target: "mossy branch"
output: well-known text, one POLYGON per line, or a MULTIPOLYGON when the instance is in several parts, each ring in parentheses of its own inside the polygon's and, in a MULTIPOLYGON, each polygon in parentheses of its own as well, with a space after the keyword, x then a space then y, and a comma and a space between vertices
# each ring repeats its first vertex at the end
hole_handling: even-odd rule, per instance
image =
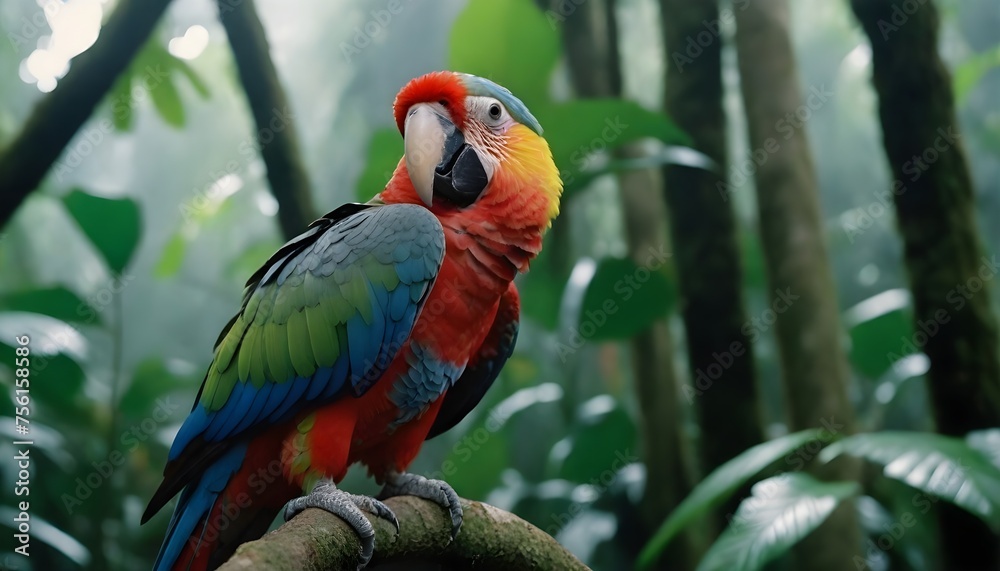
MULTIPOLYGON (((588 568, 546 533, 514 515, 483 503, 462 500, 465 517, 462 529, 454 541, 450 541, 450 520, 442 509, 434 503, 410 496, 389 498, 386 503, 395 513, 400 523, 400 531, 397 537, 391 524, 366 513, 376 529, 375 555, 367 568, 376 569, 380 564, 393 561, 420 562, 435 562, 447 569, 475 568, 487 571, 528 570, 584 571, 588 568)), ((354 531, 339 517, 318 509, 307 509, 275 531, 258 540, 242 545, 220 571, 266 569, 275 571, 330 570, 356 570, 359 562, 361 546, 354 531)))

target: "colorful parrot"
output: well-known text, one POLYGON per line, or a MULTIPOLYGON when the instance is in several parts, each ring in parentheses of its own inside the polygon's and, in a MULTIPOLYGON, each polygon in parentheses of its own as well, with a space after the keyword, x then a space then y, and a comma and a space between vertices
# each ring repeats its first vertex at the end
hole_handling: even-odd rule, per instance
POLYGON ((478 404, 512 351, 518 331, 519 299, 513 280, 541 250, 543 236, 558 212, 562 183, 539 124, 520 100, 491 80, 453 72, 434 72, 412 80, 397 95, 393 108, 396 124, 404 140, 404 154, 386 188, 367 204, 346 204, 324 216, 276 252, 247 282, 241 309, 222 331, 194 407, 173 440, 162 482, 141 519, 144 524, 180 491, 154 569, 212 569, 226 561, 240 543, 262 536, 284 505, 286 519, 311 506, 339 515, 357 531, 362 543, 362 562, 367 563, 374 550, 374 530, 361 509, 398 524, 392 511, 378 499, 409 494, 437 502, 450 513, 455 537, 464 517, 455 492, 447 483, 405 472, 425 441, 453 427, 478 404), (378 498, 350 494, 336 487, 356 461, 364 464, 383 488, 378 498))

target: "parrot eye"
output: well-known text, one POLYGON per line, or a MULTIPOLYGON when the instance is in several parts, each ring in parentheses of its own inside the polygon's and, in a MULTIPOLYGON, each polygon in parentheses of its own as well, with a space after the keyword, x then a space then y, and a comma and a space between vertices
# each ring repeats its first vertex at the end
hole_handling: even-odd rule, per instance
POLYGON ((489 107, 488 112, 491 119, 495 120, 499 120, 502 114, 502 109, 498 103, 492 103, 489 107))

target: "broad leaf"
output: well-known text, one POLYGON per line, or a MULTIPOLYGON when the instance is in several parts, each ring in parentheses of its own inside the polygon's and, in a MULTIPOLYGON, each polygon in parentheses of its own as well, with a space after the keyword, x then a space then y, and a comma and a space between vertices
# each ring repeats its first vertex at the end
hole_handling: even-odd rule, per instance
POLYGON ((806 473, 786 473, 759 482, 753 486, 752 496, 743 501, 727 528, 705 554, 696 571, 756 571, 783 554, 822 524, 841 502, 858 493, 859 485, 854 482, 822 483, 806 473))
POLYGON ((140 235, 141 219, 138 205, 132 199, 112 199, 95 196, 77 189, 63 197, 63 203, 80 228, 103 257, 114 274, 120 274, 128 264, 138 244, 140 235))
POLYGON ((185 124, 185 113, 182 100, 175 81, 178 76, 184 76, 203 100, 210 96, 209 88, 188 63, 171 55, 158 37, 153 37, 146 43, 127 68, 117 80, 109 94, 110 109, 114 126, 121 131, 130 130, 133 124, 136 104, 150 98, 159 116, 171 126, 180 127, 185 124))
POLYGON ((151 98, 155 108, 164 121, 174 127, 183 127, 185 123, 185 114, 180 95, 171 78, 167 77, 150 90, 151 98))
POLYGON ((179 231, 173 234, 164 247, 153 271, 154 276, 161 278, 169 277, 177 273, 182 266, 187 247, 187 241, 181 231, 179 231))
POLYGON ((594 157, 587 161, 586 167, 581 170, 569 171, 564 171, 564 184, 563 193, 564 197, 584 188, 596 179, 610 174, 647 169, 657 169, 670 165, 674 165, 713 171, 717 169, 716 164, 706 155, 689 147, 673 145, 668 145, 661 148, 659 152, 643 156, 616 158, 610 155, 603 157, 603 160, 598 160, 594 157))
POLYGON ((644 138, 654 138, 666 144, 689 144, 689 138, 665 115, 648 111, 634 102, 615 99, 586 99, 537 107, 537 117, 545 130, 545 137, 548 142, 568 193, 583 187, 596 174, 587 169, 588 157, 596 153, 601 153, 644 138))
POLYGON ((130 384, 122 396, 118 406, 121 412, 125 414, 127 418, 138 418, 149 416, 157 406, 157 399, 175 390, 193 387, 195 383, 194 378, 179 375, 173 371, 159 358, 149 358, 139 363, 134 370, 130 384))
MULTIPOLYGON (((544 239, 544 244, 541 252, 531 264, 527 274, 518 277, 517 285, 521 298, 521 311, 523 316, 530 319, 547 330, 554 331, 558 328, 560 307, 569 273, 562 270, 554 256, 555 250, 551 247, 553 232, 549 232, 544 239)), ((557 219, 556 224, 560 223, 557 219)))
POLYGON ((1000 469, 979 451, 960 439, 927 433, 886 431, 848 437, 830 446, 821 453, 820 460, 828 461, 841 454, 861 457, 884 465, 883 475, 901 481, 919 490, 959 506, 979 517, 995 530, 1000 531, 1000 469))
MULTIPOLYGON (((698 484, 670 515, 643 550, 639 558, 639 567, 644 568, 654 563, 661 552, 672 539, 695 519, 701 517, 714 508, 722 504, 735 492, 768 466, 808 443, 822 441, 828 433, 817 428, 794 433, 754 446, 717 468, 698 484)), ((798 468, 798 458, 786 459, 790 469, 798 468)))
POLYGON ((79 363, 85 360, 88 346, 85 338, 72 327, 61 321, 41 314, 18 312, 0 313, 0 361, 11 366, 16 366, 16 348, 20 347, 16 339, 22 336, 28 336, 28 377, 32 400, 43 403, 61 412, 69 412, 84 383, 84 373, 79 363))
MULTIPOLYGON (((907 290, 896 289, 883 292, 862 301, 844 312, 844 322, 848 326, 851 340, 850 359, 857 370, 870 379, 877 379, 887 372, 893 365, 905 356, 919 352, 923 344, 914 344, 915 335, 910 307, 910 298, 907 290)), ((939 327, 935 323, 924 327, 939 327)))
POLYGON ((493 0, 472 0, 457 18, 451 30, 449 68, 455 70, 488 78, 507 88, 530 108, 547 100, 549 81, 560 51, 559 38, 556 26, 546 20, 545 16, 531 0, 508 0, 501 2, 493 0))
POLYGON ((619 406, 610 395, 599 395, 582 404, 572 434, 568 437, 569 450, 562 462, 559 471, 559 477, 573 482, 586 483, 598 480, 610 470, 620 470, 630 463, 639 461, 635 455, 636 431, 631 418, 625 410, 619 406))
MULTIPOLYGON (((47 520, 32 512, 30 517, 32 537, 61 554, 78 567, 83 568, 87 567, 91 559, 91 555, 88 549, 73 537, 58 528, 47 520)), ((17 523, 14 518, 18 516, 18 512, 12 507, 4 505, 0 508, 0 521, 11 529, 13 533, 19 533, 17 523)), ((30 553, 37 553, 33 549, 30 553)))
POLYGON ((971 447, 977 450, 990 460, 993 465, 1000 468, 1000 428, 995 428, 971 432, 966 436, 966 440, 971 447))
POLYGON ((632 337, 667 315, 676 301, 676 293, 672 281, 667 277, 666 260, 662 254, 651 254, 650 264, 641 266, 626 258, 605 258, 599 261, 591 279, 586 285, 581 308, 575 319, 576 332, 582 339, 594 341, 625 339, 632 337))
POLYGON ((20 311, 44 314, 69 323, 99 324, 99 314, 91 305, 81 299, 73 292, 63 287, 52 287, 9 293, 0 295, 0 311, 20 311))

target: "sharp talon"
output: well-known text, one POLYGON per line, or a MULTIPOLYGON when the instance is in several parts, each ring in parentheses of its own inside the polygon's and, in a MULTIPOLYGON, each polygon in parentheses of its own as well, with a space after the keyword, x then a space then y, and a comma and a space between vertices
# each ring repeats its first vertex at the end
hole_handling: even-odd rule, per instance
POLYGON ((377 498, 382 499, 404 495, 410 495, 429 500, 443 507, 449 514, 452 522, 451 537, 453 541, 461 528, 464 516, 459 497, 452 487, 447 483, 441 480, 432 480, 416 474, 392 472, 388 475, 385 486, 377 498))
POLYGON ((363 569, 369 562, 373 556, 375 544, 375 529, 362 512, 364 510, 390 522, 394 525, 398 534, 400 525, 395 515, 383 502, 367 496, 351 494, 337 488, 331 481, 320 481, 311 493, 288 502, 284 513, 285 521, 289 520, 307 508, 319 508, 341 518, 355 531, 361 544, 361 558, 358 570, 363 569))

